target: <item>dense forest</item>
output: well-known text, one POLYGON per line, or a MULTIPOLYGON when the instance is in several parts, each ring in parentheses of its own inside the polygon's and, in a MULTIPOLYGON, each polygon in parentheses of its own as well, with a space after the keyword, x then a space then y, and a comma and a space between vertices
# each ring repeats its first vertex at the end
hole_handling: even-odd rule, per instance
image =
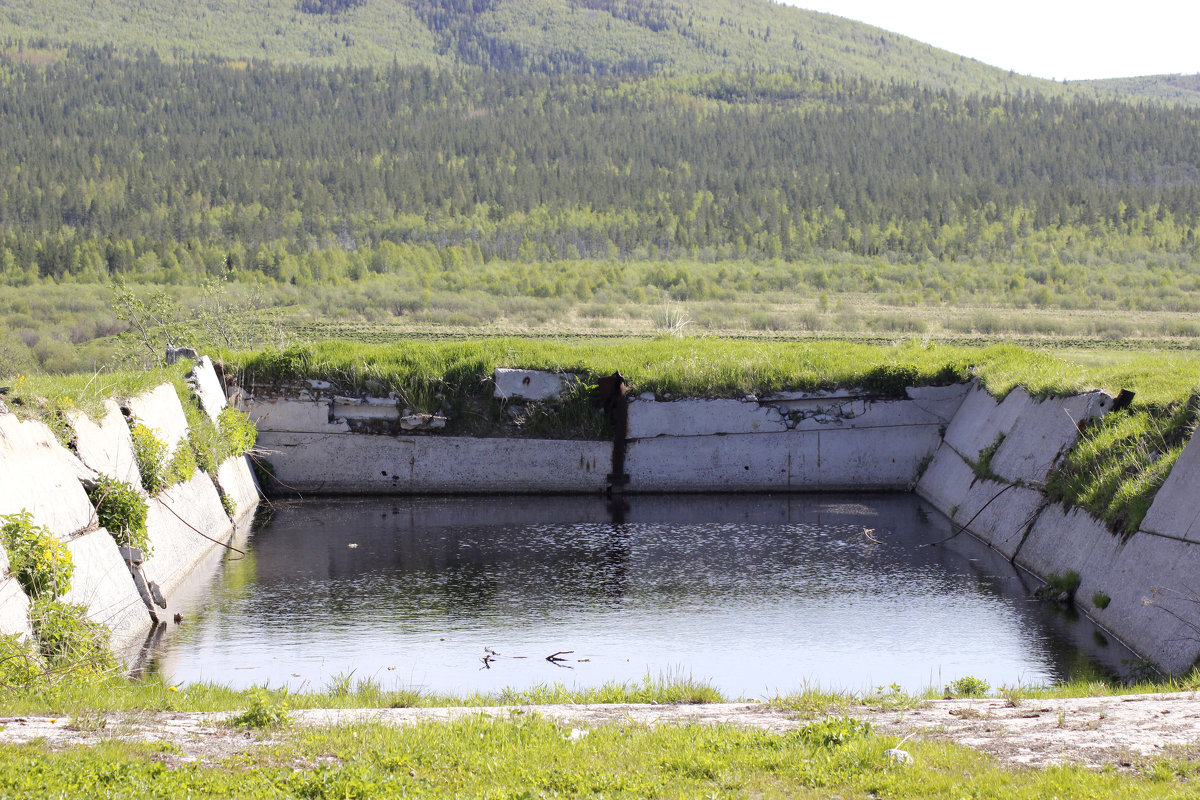
MULTIPOLYGON (((997 260, 1114 259, 1151 252, 1194 259, 1200 252, 1200 111, 1024 96, 969 95, 805 73, 613 78, 396 67, 383 71, 123 60, 106 51, 77 51, 50 65, 32 66, 8 59, 0 75, 0 271, 10 282, 39 277, 222 273, 251 270, 289 281, 336 277, 298 268, 305 254, 335 246, 348 251, 381 245, 460 247, 470 260, 801 258, 822 251, 886 257, 899 261, 977 258, 997 260)), ((403 270, 403 258, 380 253, 373 272, 403 270)))

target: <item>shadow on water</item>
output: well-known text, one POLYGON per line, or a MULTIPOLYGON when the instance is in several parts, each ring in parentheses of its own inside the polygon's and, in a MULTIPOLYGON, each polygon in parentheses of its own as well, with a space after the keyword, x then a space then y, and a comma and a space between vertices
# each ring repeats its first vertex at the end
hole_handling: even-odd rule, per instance
POLYGON ((998 554, 965 534, 953 537, 948 519, 910 495, 709 495, 627 496, 616 507, 597 497, 364 498, 284 502, 249 536, 247 559, 226 562, 204 591, 194 591, 185 626, 172 630, 153 667, 175 679, 320 688, 349 672, 386 684, 444 692, 489 691, 563 680, 563 665, 576 668, 568 678, 581 686, 640 679, 647 674, 691 675, 734 697, 793 691, 804 684, 856 690, 897 683, 913 691, 971 674, 997 685, 1042 682, 1077 674, 1115 674, 1132 655, 1089 623, 1029 598, 1035 583, 998 554), (573 650, 568 662, 547 663, 546 654, 573 650), (481 662, 487 647, 500 655, 481 662))

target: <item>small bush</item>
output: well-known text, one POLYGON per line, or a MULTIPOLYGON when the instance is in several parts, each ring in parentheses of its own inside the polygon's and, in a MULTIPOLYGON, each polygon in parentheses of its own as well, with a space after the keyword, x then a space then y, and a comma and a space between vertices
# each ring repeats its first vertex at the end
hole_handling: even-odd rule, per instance
POLYGON ((131 432, 136 459, 144 489, 152 496, 156 495, 169 485, 168 472, 170 461, 167 446, 151 429, 139 423, 132 427, 131 432))
POLYGON ((217 424, 223 444, 225 458, 240 456, 249 452, 256 443, 257 435, 257 429, 255 424, 248 415, 232 406, 228 406, 219 413, 217 424))
POLYGON ((199 468, 193 448, 189 446, 185 446, 181 443, 171 458, 166 472, 166 487, 190 481, 199 468))
POLYGON ((286 692, 282 695, 269 692, 262 688, 255 688, 250 691, 250 705, 246 711, 230 719, 230 724, 239 727, 255 729, 265 729, 281 727, 287 725, 290 720, 286 692))
POLYGON ((1065 593, 1067 601, 1072 600, 1080 584, 1081 579, 1078 573, 1072 570, 1064 574, 1052 573, 1046 576, 1046 584, 1038 589, 1034 595, 1042 599, 1061 599, 1065 593))
POLYGON ((1096 591, 1092 597, 1092 602, 1095 607, 1099 609, 1104 609, 1108 607, 1111 602, 1111 597, 1101 591, 1096 591))
POLYGON ((114 671, 117 665, 109 647, 109 631, 102 625, 87 619, 87 610, 84 606, 47 598, 38 598, 31 607, 31 620, 41 654, 50 665, 61 670, 68 670, 77 676, 102 674, 114 671))
POLYGON ((69 588, 74 568, 70 552, 65 545, 46 529, 33 523, 31 515, 25 510, 17 514, 0 517, 0 540, 8 553, 11 571, 30 598, 53 597, 66 592, 69 588))
POLYGON ((953 695, 959 697, 979 697, 985 695, 990 689, 990 685, 987 681, 971 676, 965 676, 956 680, 949 684, 949 688, 953 695))
POLYGON ((99 524, 109 531, 118 544, 141 548, 148 556, 150 551, 148 531, 146 523, 148 510, 147 503, 132 485, 108 476, 102 476, 95 486, 89 493, 90 499, 96 508, 99 524))
POLYGON ((0 686, 11 689, 28 687, 34 684, 45 674, 46 665, 35 647, 33 642, 16 634, 0 635, 0 686))
POLYGON ((847 716, 824 719, 812 722, 800 729, 799 734, 800 738, 809 743, 825 747, 833 747, 842 745, 854 740, 870 735, 872 729, 870 723, 847 716))
POLYGON ((220 497, 223 508, 226 514, 232 519, 236 516, 237 510, 237 502, 227 494, 222 493, 220 497))

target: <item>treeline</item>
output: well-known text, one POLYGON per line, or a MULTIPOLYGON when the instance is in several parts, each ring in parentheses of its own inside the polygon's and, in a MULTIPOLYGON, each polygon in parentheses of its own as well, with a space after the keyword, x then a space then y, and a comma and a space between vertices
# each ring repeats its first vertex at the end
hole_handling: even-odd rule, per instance
POLYGON ((123 60, 107 50, 77 50, 51 65, 0 64, 0 271, 10 282, 42 277, 166 274, 252 270, 280 280, 323 280, 311 254, 332 249, 380 251, 383 242, 434 252, 459 252, 473 265, 492 261, 802 259, 829 252, 882 257, 901 263, 969 259, 1040 264, 1121 262, 1168 255, 1184 266, 1200 255, 1200 111, 1027 96, 976 96, 797 72, 627 79, 397 68, 381 71, 123 60))

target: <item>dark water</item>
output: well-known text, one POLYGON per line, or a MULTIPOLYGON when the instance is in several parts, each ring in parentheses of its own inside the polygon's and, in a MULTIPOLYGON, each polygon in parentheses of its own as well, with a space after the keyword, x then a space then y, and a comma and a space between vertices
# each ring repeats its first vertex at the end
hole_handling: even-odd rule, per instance
POLYGON ((996 686, 1047 681, 1082 671, 1117 672, 1130 653, 1054 605, 1027 599, 1034 585, 1000 556, 964 534, 936 546, 923 546, 950 536, 950 522, 919 500, 907 495, 721 496, 630 497, 623 522, 614 523, 602 498, 350 499, 283 503, 250 535, 244 560, 226 560, 208 585, 195 592, 183 626, 172 629, 154 668, 176 680, 326 689, 339 675, 375 679, 386 687, 461 693, 556 682, 579 687, 662 675, 705 679, 729 696, 760 696, 814 686, 852 690, 895 684, 914 691, 971 674, 996 686), (570 651, 560 665, 544 660, 557 651, 570 651), (484 667, 485 647, 501 654, 484 667))

